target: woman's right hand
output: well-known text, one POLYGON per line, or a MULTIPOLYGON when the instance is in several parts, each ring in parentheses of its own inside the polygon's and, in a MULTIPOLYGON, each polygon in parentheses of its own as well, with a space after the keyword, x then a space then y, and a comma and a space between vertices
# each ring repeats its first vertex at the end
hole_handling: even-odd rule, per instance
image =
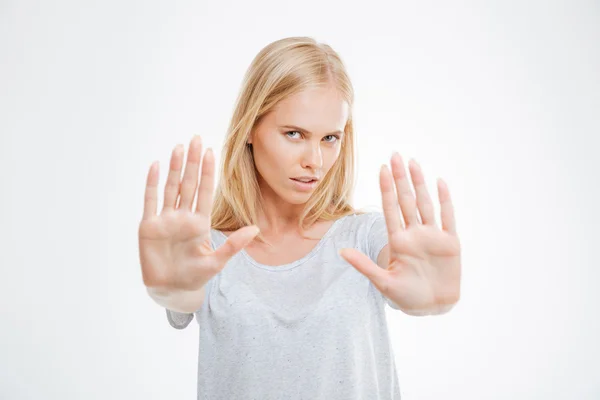
POLYGON ((196 209, 191 211, 198 186, 198 176, 202 147, 201 137, 196 135, 191 141, 183 181, 180 180, 184 149, 182 145, 176 146, 172 153, 169 172, 164 193, 165 198, 161 214, 157 216, 157 189, 159 174, 158 161, 152 164, 148 173, 145 193, 143 217, 139 226, 139 252, 143 281, 146 287, 157 289, 165 293, 198 290, 223 269, 229 259, 250 243, 259 232, 258 227, 254 225, 241 228, 229 235, 225 243, 213 252, 211 245, 211 214, 213 198, 214 174, 214 156, 210 147, 204 155, 196 209))

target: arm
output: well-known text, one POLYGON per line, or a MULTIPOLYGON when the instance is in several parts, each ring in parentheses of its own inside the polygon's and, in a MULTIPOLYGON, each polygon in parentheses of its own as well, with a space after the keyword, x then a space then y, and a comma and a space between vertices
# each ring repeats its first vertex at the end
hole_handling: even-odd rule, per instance
POLYGON ((168 322, 174 328, 180 330, 186 328, 194 317, 194 312, 202 307, 203 302, 206 289, 206 284, 203 287, 196 291, 173 293, 164 292, 157 288, 147 288, 147 292, 154 301, 165 309, 168 322))
POLYGON ((203 285, 200 289, 193 291, 180 291, 176 292, 170 291, 166 291, 153 287, 147 287, 147 292, 154 301, 161 306, 169 310, 181 313, 192 313, 201 308, 204 301, 206 290, 206 285, 203 285))

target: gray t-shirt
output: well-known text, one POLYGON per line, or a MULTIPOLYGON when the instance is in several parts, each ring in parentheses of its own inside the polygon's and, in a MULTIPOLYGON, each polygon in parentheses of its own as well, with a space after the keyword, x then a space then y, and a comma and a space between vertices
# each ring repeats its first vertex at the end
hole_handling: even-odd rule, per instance
MULTIPOLYGON (((385 305, 393 306, 368 279, 342 258, 337 251, 342 248, 356 248, 376 262, 377 256, 388 240, 383 212, 369 212, 361 215, 354 214, 336 220, 312 251, 301 259, 285 265, 269 266, 256 262, 243 250, 236 254, 219 273, 207 283, 206 297, 201 309, 189 314, 166 310, 169 323, 176 329, 186 328, 195 315, 199 328, 198 381, 198 399, 223 400, 247 399, 252 400, 306 400, 401 399, 393 352, 388 333, 385 305)), ((227 238, 222 232, 212 229, 211 233, 213 249, 221 246, 227 238)))

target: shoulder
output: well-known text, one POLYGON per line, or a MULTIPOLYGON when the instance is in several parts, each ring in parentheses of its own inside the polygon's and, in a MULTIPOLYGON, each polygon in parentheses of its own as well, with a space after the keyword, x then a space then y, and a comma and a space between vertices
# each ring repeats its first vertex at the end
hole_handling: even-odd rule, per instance
POLYGON ((387 229, 385 223, 385 217, 382 211, 367 211, 363 213, 350 215, 343 218, 343 220, 335 233, 336 238, 342 242, 338 242, 338 247, 352 247, 369 256, 375 263, 379 253, 388 241, 387 229))
POLYGON ((350 224, 354 224, 356 227, 360 227, 363 230, 369 231, 372 226, 377 222, 380 222, 385 220, 383 212, 379 211, 368 211, 361 214, 354 214, 348 217, 350 224))
POLYGON ((337 233, 342 233, 355 232, 359 238, 365 238, 374 227, 379 226, 385 221, 384 216, 382 212, 378 211, 369 211, 359 214, 353 214, 340 218, 339 225, 337 233))

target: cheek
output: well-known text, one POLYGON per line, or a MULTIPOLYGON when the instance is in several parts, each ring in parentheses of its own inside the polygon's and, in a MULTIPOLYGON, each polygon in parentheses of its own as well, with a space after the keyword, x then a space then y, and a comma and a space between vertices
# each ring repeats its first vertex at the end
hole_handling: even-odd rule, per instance
POLYGON ((255 154, 255 162, 259 170, 263 176, 269 176, 277 180, 279 176, 287 176, 290 166, 297 158, 297 149, 281 140, 273 140, 272 142, 260 149, 260 153, 255 154))
POLYGON ((327 170, 331 169, 338 161, 338 160, 340 156, 340 150, 338 149, 333 151, 332 152, 331 157, 326 161, 327 165, 326 166, 327 170))
POLYGON ((270 140, 266 143, 264 143, 264 150, 268 153, 271 158, 278 159, 284 158, 285 154, 289 154, 297 152, 300 146, 294 146, 294 143, 288 140, 282 135, 273 135, 270 140))

